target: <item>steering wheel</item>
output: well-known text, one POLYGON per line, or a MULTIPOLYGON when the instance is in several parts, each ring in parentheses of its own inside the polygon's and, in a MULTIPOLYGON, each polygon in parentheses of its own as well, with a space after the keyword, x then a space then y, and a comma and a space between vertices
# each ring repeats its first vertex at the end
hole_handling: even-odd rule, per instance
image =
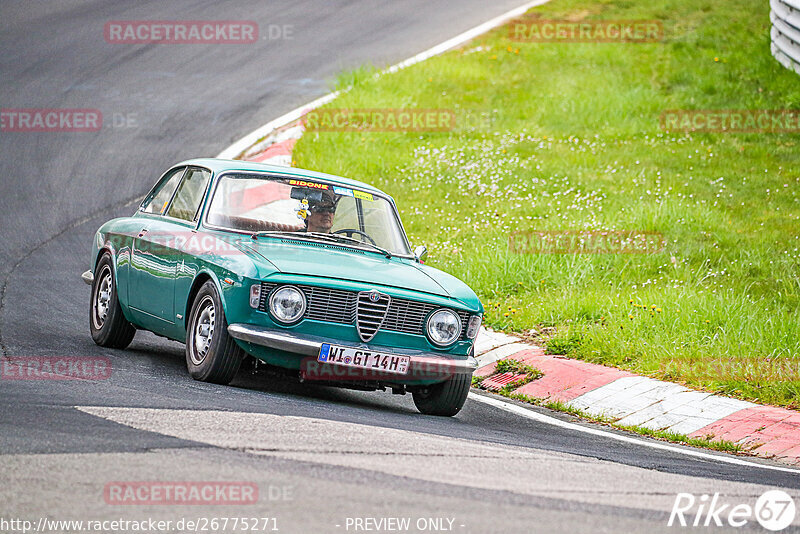
POLYGON ((331 233, 336 234, 344 233, 348 237, 353 237, 354 233, 362 236, 367 240, 373 245, 377 246, 377 243, 366 233, 356 229, 341 229, 331 233))

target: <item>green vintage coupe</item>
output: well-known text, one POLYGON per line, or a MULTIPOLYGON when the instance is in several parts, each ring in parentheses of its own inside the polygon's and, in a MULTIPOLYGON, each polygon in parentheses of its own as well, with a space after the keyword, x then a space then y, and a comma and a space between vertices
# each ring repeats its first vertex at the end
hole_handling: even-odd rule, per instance
POLYGON ((412 392, 415 405, 425 414, 454 415, 463 407, 476 364, 473 345, 481 324, 483 308, 475 293, 460 280, 424 264, 425 246, 411 250, 393 199, 373 186, 344 178, 299 169, 220 159, 195 159, 178 164, 165 172, 132 216, 107 221, 95 234, 90 269, 82 277, 91 286, 90 327, 94 341, 104 347, 125 348, 140 328, 186 344, 186 363, 192 378, 226 385, 233 379, 248 354, 260 362, 290 370, 304 381, 367 390, 390 388, 394 393, 412 392))

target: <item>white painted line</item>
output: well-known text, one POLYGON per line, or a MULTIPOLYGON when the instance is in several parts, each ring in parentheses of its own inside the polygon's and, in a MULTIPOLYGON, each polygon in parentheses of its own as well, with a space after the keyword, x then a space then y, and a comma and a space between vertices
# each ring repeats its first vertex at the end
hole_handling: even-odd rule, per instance
POLYGON ((338 90, 295 109, 269 122, 243 137, 222 151, 215 157, 225 159, 232 159, 242 153, 274 130, 280 127, 299 119, 308 111, 321 106, 335 99, 340 93, 338 90))
POLYGON ((387 69, 385 73, 392 73, 440 54, 446 51, 462 44, 496 27, 501 25, 509 20, 520 16, 533 7, 546 3, 550 0, 534 0, 494 18, 459 35, 453 38, 433 47, 387 69))
POLYGON ((479 367, 481 367, 513 355, 524 350, 534 349, 537 347, 524 343, 513 343, 501 346, 476 357, 479 367))
MULTIPOLYGON (((516 17, 520 16, 530 9, 548 2, 550 0, 533 0, 488 21, 461 34, 386 69, 380 74, 393 73, 442 53, 468 41, 516 17)), ((269 122, 238 140, 218 154, 216 158, 233 159, 239 155, 277 128, 299 119, 307 112, 328 103, 340 95, 341 91, 336 91, 297 108, 269 122)))
POLYGON ((656 441, 646 441, 619 434, 588 427, 560 420, 517 405, 499 399, 470 392, 469 398, 476 401, 546 424, 574 431, 615 440, 630 444, 662 450, 697 458, 748 467, 799 474, 800 470, 789 468, 749 462, 735 457, 716 455, 690 449, 681 448, 669 445, 656 441))
POLYGON ((276 133, 266 136, 263 140, 247 149, 243 156, 243 160, 252 155, 260 154, 270 147, 291 139, 299 140, 304 131, 304 127, 301 123, 297 125, 283 130, 278 129, 276 133))
POLYGON ((508 335, 504 333, 487 329, 482 326, 479 331, 475 344, 475 354, 479 356, 503 345, 521 341, 521 339, 517 337, 508 335))

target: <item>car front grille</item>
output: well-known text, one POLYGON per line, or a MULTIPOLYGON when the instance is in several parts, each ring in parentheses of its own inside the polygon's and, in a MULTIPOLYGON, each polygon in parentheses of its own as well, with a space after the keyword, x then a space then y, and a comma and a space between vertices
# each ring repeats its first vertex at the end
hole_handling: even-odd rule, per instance
MULTIPOLYGON (((380 330, 391 331, 417 335, 425 335, 425 322, 429 314, 440 307, 433 304, 397 298, 391 298, 387 295, 381 294, 381 298, 377 304, 370 302, 368 293, 326 288, 316 286, 296 285, 307 297, 307 308, 304 317, 306 319, 344 324, 355 324, 363 341, 367 342, 380 330)), ((262 287, 259 310, 267 313, 269 292, 279 284, 262 282, 262 287)), ((469 312, 457 311, 462 323, 461 339, 465 339, 469 312)))
POLYGON ((356 324, 358 333, 361 340, 365 342, 369 342, 382 326, 386 317, 391 301, 391 297, 376 291, 364 291, 358 293, 357 307, 356 312, 356 324))
POLYGON ((356 316, 356 308, 357 294, 353 292, 312 286, 299 286, 306 296, 308 301, 308 306, 305 318, 313 320, 324 321, 349 324, 353 322, 356 316))

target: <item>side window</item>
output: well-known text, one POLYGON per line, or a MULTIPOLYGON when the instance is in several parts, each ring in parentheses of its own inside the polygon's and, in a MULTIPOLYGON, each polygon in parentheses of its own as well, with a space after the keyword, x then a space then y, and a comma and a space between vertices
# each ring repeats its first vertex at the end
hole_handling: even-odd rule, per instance
POLYGON ((142 204, 141 210, 145 213, 159 214, 163 214, 179 183, 185 169, 185 167, 181 167, 172 171, 165 176, 158 185, 148 196, 142 204))
POLYGON ((172 203, 169 208, 168 216, 193 222, 196 218, 207 188, 208 183, 210 179, 210 172, 204 169, 194 168, 189 168, 184 178, 179 187, 172 203))

